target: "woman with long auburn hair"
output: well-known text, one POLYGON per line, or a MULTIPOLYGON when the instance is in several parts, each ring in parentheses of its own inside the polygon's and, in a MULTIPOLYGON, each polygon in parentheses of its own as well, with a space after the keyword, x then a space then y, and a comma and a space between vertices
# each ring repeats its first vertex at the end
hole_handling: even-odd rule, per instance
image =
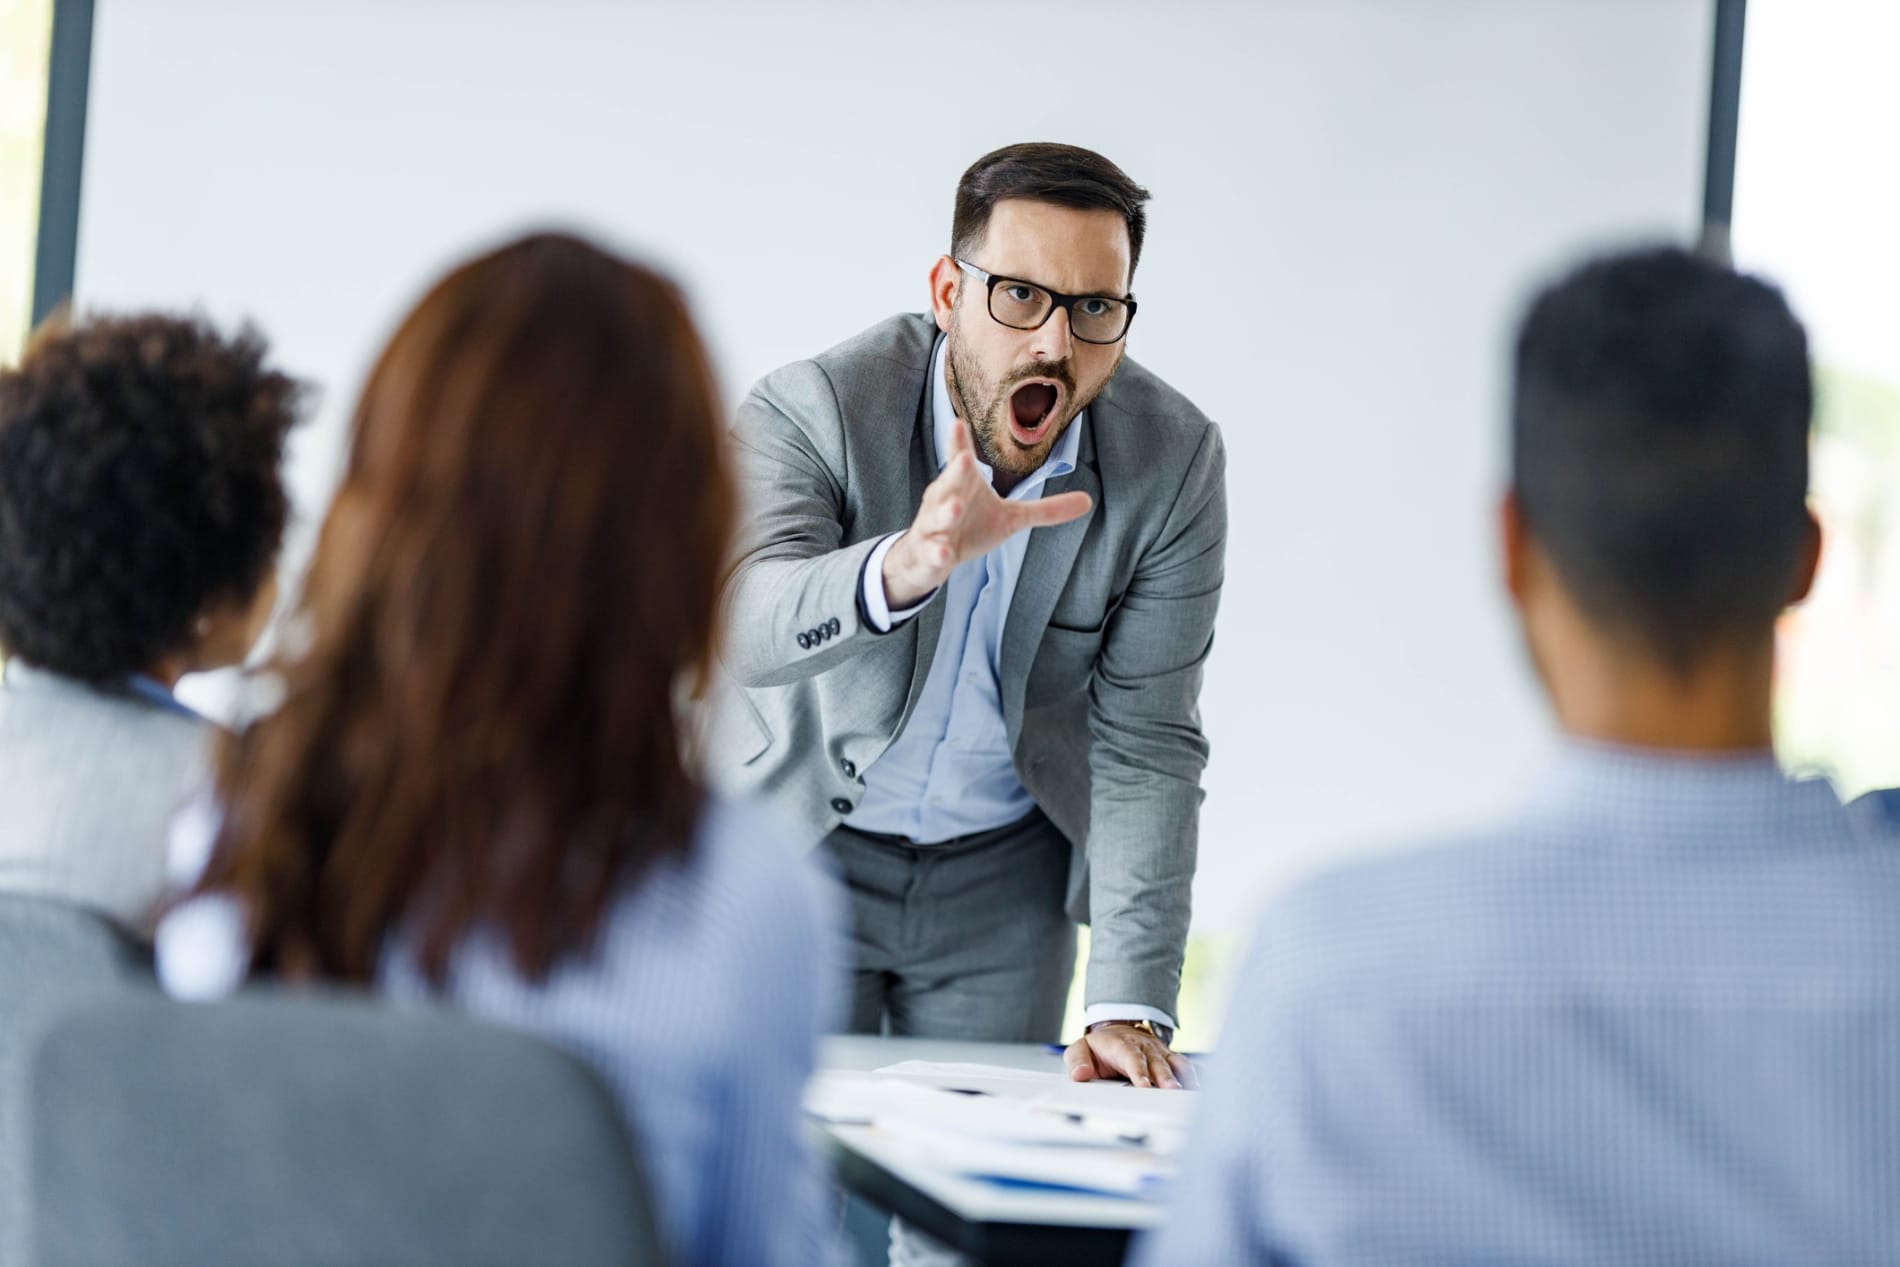
POLYGON ((798 1105, 842 960, 831 888, 785 832, 756 811, 710 794, 696 776, 683 701, 705 684, 715 651, 719 590, 737 510, 712 373, 679 294, 665 279, 569 236, 523 238, 449 272, 403 321, 369 377, 354 418, 349 457, 279 663, 282 707, 222 747, 198 888, 159 929, 159 972, 172 992, 197 998, 232 990, 248 973, 369 983, 395 998, 437 1000, 546 1037, 591 1062, 619 1098, 652 1177, 663 1229, 681 1263, 765 1265, 815 1262, 829 1252, 825 1188, 802 1132, 798 1105))

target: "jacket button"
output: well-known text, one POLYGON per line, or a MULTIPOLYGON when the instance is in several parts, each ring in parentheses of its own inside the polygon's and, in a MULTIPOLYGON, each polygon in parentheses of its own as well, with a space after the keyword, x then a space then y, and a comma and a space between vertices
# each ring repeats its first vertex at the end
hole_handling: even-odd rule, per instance
POLYGON ((801 649, 809 649, 811 645, 810 634, 802 632, 797 635, 797 643, 801 649))
POLYGON ((840 767, 843 774, 848 778, 854 778, 857 772, 855 764, 847 758, 841 760, 840 767))
POLYGON ((841 815, 850 813, 853 808, 853 804, 848 800, 841 797, 830 800, 830 805, 833 810, 841 815))

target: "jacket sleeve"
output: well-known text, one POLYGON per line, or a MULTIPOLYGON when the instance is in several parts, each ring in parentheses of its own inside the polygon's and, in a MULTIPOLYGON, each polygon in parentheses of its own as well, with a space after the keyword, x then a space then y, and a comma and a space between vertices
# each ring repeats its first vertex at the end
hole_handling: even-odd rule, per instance
POLYGON ((1209 750, 1199 720, 1198 698, 1223 583, 1226 516, 1224 448, 1217 430, 1210 424, 1160 532, 1139 563, 1110 625, 1090 684, 1091 788, 1089 840, 1091 940, 1085 1002, 1139 1002, 1175 1016, 1197 851, 1200 781, 1209 750))
POLYGON ((869 646, 881 634, 870 626, 859 599, 864 569, 880 538, 844 545, 846 452, 841 414, 832 384, 819 366, 809 360, 790 365, 763 379, 742 402, 731 437, 742 506, 737 556, 725 590, 727 640, 723 661, 735 680, 747 687, 783 685, 825 672, 869 646))

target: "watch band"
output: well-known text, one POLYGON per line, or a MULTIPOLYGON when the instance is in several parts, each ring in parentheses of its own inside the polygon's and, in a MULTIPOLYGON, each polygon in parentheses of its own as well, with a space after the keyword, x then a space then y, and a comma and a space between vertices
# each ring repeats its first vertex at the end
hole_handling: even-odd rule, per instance
POLYGON ((1166 1046, 1172 1046, 1173 1029, 1165 1025, 1144 1019, 1112 1019, 1096 1022, 1085 1027, 1085 1033, 1089 1033, 1106 1026, 1115 1025, 1125 1025, 1142 1030, 1156 1037, 1166 1046))

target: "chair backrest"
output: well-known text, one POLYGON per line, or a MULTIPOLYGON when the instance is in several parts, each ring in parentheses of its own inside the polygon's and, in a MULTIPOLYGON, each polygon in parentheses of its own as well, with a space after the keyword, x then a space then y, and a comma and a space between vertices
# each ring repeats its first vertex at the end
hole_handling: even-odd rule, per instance
POLYGON ((647 1264, 661 1261, 647 1189, 614 1102, 582 1065, 539 1041, 438 1011, 390 1009, 358 997, 258 990, 209 1006, 127 997, 68 1012, 41 1037, 31 1070, 31 1237, 36 1267, 131 1267, 135 1264, 220 1263, 311 1265, 647 1264))
POLYGON ((46 1022, 61 1011, 108 992, 155 988, 146 952, 130 937, 93 912, 60 900, 0 893, 0 1267, 14 1267, 27 1261, 24 1228, 27 1177, 30 1164, 24 1133, 28 1055, 46 1022))

